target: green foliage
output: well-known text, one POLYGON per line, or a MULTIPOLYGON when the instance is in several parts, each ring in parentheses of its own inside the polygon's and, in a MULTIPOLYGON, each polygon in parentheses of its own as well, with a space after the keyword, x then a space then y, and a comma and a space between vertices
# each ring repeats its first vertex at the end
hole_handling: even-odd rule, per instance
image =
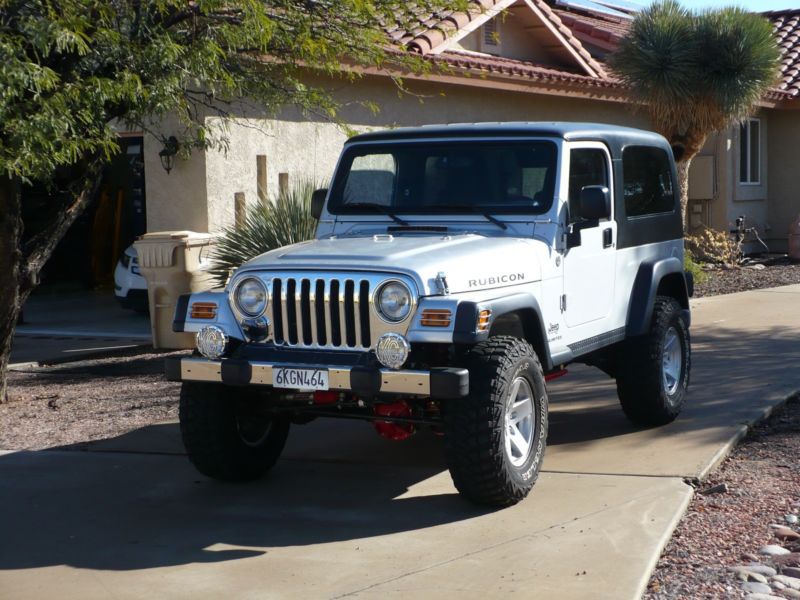
POLYGON ((311 216, 311 197, 314 190, 325 186, 316 184, 312 181, 306 180, 280 193, 274 202, 249 206, 243 225, 239 228, 233 227, 226 228, 215 244, 211 257, 214 266, 211 271, 218 284, 224 285, 232 271, 247 261, 268 251, 314 238, 318 221, 311 216))
POLYGON ((687 248, 684 253, 684 270, 692 274, 695 283, 705 283, 708 279, 708 274, 704 271, 699 263, 695 259, 692 252, 687 248))
POLYGON ((760 16, 734 7, 696 12, 685 9, 675 0, 662 0, 641 11, 634 19, 630 32, 610 59, 611 66, 651 117, 654 127, 675 145, 685 149, 684 159, 689 159, 699 151, 709 133, 720 130, 747 117, 761 97, 779 80, 780 53, 770 22, 760 16))
MULTIPOLYGON (((352 66, 383 66, 390 60, 407 69, 424 70, 427 63, 409 54, 387 48, 386 24, 404 25, 414 11, 400 0, 60 0, 0 0, 0 174, 27 179, 50 177, 57 167, 101 161, 118 151, 115 124, 153 132, 165 117, 178 119, 177 129, 162 136, 177 134, 185 153, 193 147, 224 146, 224 137, 206 129, 206 116, 229 116, 236 103, 245 98, 266 115, 287 104, 335 119, 337 105, 327 92, 304 84, 303 70, 353 78, 357 70, 342 71, 343 61, 352 66)), ((455 4, 444 0, 429 0, 426 8, 455 4)), ((456 0, 455 5, 464 6, 467 0, 456 0)))

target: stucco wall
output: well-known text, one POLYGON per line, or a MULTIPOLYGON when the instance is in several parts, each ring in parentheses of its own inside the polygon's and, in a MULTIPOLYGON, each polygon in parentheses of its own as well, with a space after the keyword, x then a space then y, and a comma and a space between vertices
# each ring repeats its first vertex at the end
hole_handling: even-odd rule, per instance
MULTIPOLYGON (((585 120, 646 127, 647 119, 643 115, 632 114, 629 107, 616 103, 474 88, 423 82, 407 82, 412 94, 398 94, 398 89, 386 78, 368 77, 354 83, 336 82, 336 96, 343 105, 340 117, 354 129, 360 131, 376 128, 410 126, 437 123, 488 121, 585 120), (366 99, 381 107, 377 115, 360 103, 366 99)), ((278 173, 288 173, 290 183, 306 177, 323 183, 330 178, 343 143, 347 138, 346 132, 337 125, 312 116, 305 116, 289 107, 274 118, 264 118, 248 115, 229 127, 229 147, 227 152, 210 151, 205 154, 204 182, 208 205, 206 210, 198 199, 201 181, 187 181, 185 187, 192 195, 184 204, 193 203, 194 211, 207 213, 208 230, 212 232, 233 223, 234 192, 244 192, 248 203, 257 202, 256 177, 256 156, 261 153, 267 157, 268 193, 272 198, 278 192, 278 173)), ((148 185, 148 205, 164 202, 162 188, 148 185)), ((201 175, 183 164, 183 170, 173 172, 174 181, 186 175, 191 178, 201 175)))
POLYGON ((800 111, 793 110, 769 111, 770 131, 767 147, 772 158, 768 172, 770 183, 770 196, 768 206, 769 219, 772 225, 770 247, 785 252, 787 245, 788 226, 800 213, 800 187, 797 183, 800 179, 800 111))
MULTIPOLYGON (((164 148, 160 141, 148 134, 144 138, 144 149, 147 227, 149 232, 168 230, 189 230, 203 232, 209 231, 209 223, 206 198, 206 162, 203 152, 196 152, 188 159, 175 158, 175 166, 169 174, 163 169, 158 153, 164 148)), ((163 129, 168 137, 172 127, 168 124, 163 124, 163 129)))

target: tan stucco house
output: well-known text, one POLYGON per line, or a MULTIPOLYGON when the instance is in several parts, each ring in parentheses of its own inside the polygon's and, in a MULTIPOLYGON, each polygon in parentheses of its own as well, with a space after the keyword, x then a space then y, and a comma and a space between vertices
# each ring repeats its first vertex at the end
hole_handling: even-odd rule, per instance
MULTIPOLYGON (((414 31, 394 29, 387 32, 394 42, 416 52, 432 62, 432 72, 425 76, 404 76, 409 93, 401 94, 387 72, 368 71, 355 81, 333 79, 309 81, 316 85, 325 85, 344 106, 340 116, 355 130, 451 122, 560 120, 595 121, 648 128, 648 118, 627 101, 624 89, 609 74, 603 60, 627 32, 631 16, 618 11, 600 12, 563 5, 555 0, 475 0, 476 11, 441 15, 422 15, 414 31), (376 114, 361 103, 364 99, 381 107, 376 114)), ((288 108, 274 118, 243 111, 228 129, 229 151, 196 152, 189 160, 178 159, 168 175, 158 158, 163 145, 153 137, 143 136, 147 231, 183 229, 214 232, 233 223, 238 199, 250 203, 275 194, 281 186, 306 177, 322 182, 330 176, 346 134, 335 125, 288 108)), ((795 191, 796 158, 800 152, 800 9, 764 14, 772 22, 784 53, 783 79, 779 87, 765 97, 756 115, 744 124, 714 136, 693 163, 690 179, 691 224, 727 230, 739 215, 746 215, 774 251, 786 251, 787 226, 800 211, 800 196, 795 191)))

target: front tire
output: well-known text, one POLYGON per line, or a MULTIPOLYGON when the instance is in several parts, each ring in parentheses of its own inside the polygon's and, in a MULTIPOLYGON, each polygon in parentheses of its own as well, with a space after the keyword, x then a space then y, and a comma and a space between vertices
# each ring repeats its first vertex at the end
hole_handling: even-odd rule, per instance
POLYGON ((684 405, 690 377, 691 357, 690 335, 679 304, 674 298, 658 296, 655 302, 650 331, 645 335, 627 340, 622 347, 617 382, 618 395, 624 414, 635 424, 645 426, 657 426, 669 423, 676 419, 684 405))
POLYGON ((548 399, 542 367, 534 351, 528 343, 513 337, 502 336, 492 338, 473 347, 467 354, 465 364, 469 371, 470 393, 468 397, 449 401, 444 411, 445 453, 454 485, 463 496, 476 503, 493 506, 507 506, 515 504, 527 496, 535 483, 542 463, 548 428, 548 399))
POLYGON ((245 389, 233 389, 220 385, 185 382, 182 386, 179 409, 180 426, 183 442, 190 460, 201 473, 209 477, 224 481, 249 481, 263 476, 276 462, 282 451, 288 436, 290 422, 287 418, 260 414, 255 409, 259 399, 245 389))

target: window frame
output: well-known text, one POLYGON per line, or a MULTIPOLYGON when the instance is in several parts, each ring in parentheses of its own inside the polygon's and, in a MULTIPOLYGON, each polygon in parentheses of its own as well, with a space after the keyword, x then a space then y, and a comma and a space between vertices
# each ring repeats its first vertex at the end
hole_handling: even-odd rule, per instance
POLYGON ((600 221, 601 224, 616 220, 615 191, 615 184, 612 158, 608 147, 605 143, 597 141, 584 141, 570 143, 565 153, 568 157, 569 163, 566 170, 566 181, 565 196, 569 214, 569 224, 571 225, 580 221, 575 221, 571 213, 569 193, 570 187, 570 180, 572 172, 572 152, 576 150, 599 150, 605 155, 606 171, 608 185, 611 201, 611 213, 609 217, 600 221))
POLYGON ((762 185, 762 180, 761 176, 762 172, 762 136, 763 126, 761 118, 752 117, 747 119, 745 123, 741 123, 739 127, 739 172, 738 183, 742 186, 758 186, 762 185), (752 134, 752 122, 758 123, 758 137, 756 146, 758 154, 757 158, 758 162, 757 169, 758 178, 754 181, 750 179, 752 163, 752 158, 751 154, 752 146, 751 140, 752 134), (743 130, 745 130, 747 135, 746 156, 742 156, 742 138, 743 130), (742 174, 746 174, 747 179, 743 181, 742 174), (746 162, 746 170, 742 169, 746 162))

